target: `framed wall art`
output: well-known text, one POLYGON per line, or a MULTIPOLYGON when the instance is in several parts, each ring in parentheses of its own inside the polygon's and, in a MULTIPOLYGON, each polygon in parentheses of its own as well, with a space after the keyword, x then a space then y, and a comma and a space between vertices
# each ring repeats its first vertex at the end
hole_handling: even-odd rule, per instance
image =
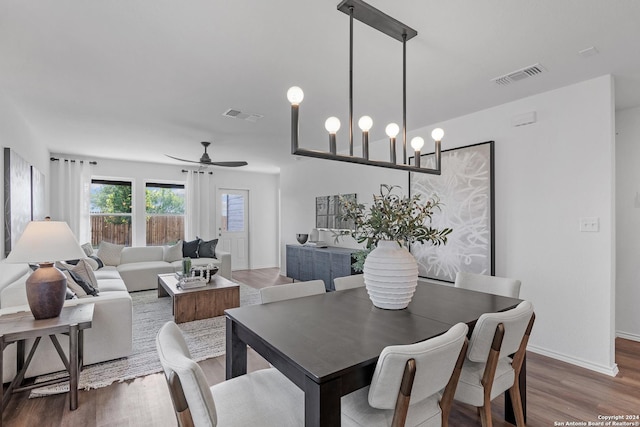
POLYGON ((32 217, 31 188, 31 165, 9 148, 4 148, 4 174, 5 244, 5 257, 11 251, 32 217))
MULTIPOLYGON (((454 282, 458 271, 491 275, 495 272, 494 249, 494 141, 481 143, 442 151, 441 166, 441 176, 410 172, 409 177, 409 193, 422 195, 424 199, 433 195, 437 196, 443 205, 441 211, 434 212, 433 225, 438 228, 448 227, 453 229, 446 245, 437 247, 427 244, 413 244, 410 249, 418 263, 420 277, 454 282)), ((433 154, 421 155, 421 163, 427 167, 433 167, 434 158, 433 154)))

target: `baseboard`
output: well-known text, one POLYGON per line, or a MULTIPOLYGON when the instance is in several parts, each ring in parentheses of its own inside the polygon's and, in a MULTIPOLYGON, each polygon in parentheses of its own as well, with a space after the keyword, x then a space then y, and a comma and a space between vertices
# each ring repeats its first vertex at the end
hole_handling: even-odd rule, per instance
POLYGON ((628 333, 620 331, 617 331, 616 334, 617 337, 638 342, 640 342, 640 335, 628 333))
POLYGON ((605 366, 589 362, 582 359, 569 356, 531 345, 527 345, 527 351, 529 351, 574 365, 600 373, 613 377, 615 377, 619 371, 616 363, 612 366, 605 366))

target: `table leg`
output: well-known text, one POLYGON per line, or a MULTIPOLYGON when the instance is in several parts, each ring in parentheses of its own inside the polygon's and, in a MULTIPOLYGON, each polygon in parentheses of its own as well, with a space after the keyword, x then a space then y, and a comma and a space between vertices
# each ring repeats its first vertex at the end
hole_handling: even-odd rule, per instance
POLYGON ((247 345, 237 336, 237 324, 227 316, 226 319, 226 353, 225 357, 226 365, 226 380, 246 374, 247 370, 247 345))
POLYGON ((79 331, 78 324, 70 325, 69 332, 69 386, 70 410, 76 410, 78 406, 78 378, 79 374, 78 353, 78 337, 79 331))
MULTIPOLYGON (((525 354, 523 361, 518 381, 519 381, 520 393, 521 398, 524 417, 526 423, 526 417, 527 413, 526 406, 526 356, 525 354)), ((516 425, 516 420, 515 415, 513 409, 513 404, 508 390, 504 392, 505 400, 505 420, 511 424, 516 425)))
POLYGON ((305 427, 339 427, 341 423, 341 379, 339 378, 320 384, 306 376, 304 385, 305 399, 305 427))

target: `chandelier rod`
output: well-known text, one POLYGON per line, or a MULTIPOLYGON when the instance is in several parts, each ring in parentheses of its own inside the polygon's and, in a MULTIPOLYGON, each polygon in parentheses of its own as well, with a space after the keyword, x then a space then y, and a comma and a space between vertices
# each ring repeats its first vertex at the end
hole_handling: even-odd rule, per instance
POLYGON ((353 5, 349 7, 350 23, 350 34, 349 57, 349 155, 353 157, 353 29, 354 9, 353 5))

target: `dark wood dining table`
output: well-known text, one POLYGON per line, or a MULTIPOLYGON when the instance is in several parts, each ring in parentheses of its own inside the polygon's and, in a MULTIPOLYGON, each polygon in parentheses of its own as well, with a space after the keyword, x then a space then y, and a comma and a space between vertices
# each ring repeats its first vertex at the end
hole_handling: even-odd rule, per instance
MULTIPOLYGON (((455 324, 461 322, 468 324, 471 330, 482 313, 505 311, 518 305, 522 300, 429 283, 420 283, 410 305, 404 310, 385 310, 374 307, 364 287, 289 300, 226 310, 226 378, 230 379, 245 374, 247 369, 247 346, 251 347, 305 392, 305 426, 340 426, 341 414, 340 397, 370 384, 378 357, 384 346, 416 343, 442 334, 455 324)), ((521 392, 526 415, 526 362, 520 377, 521 392)), ((509 398, 505 403, 506 418, 515 423, 509 398)))

